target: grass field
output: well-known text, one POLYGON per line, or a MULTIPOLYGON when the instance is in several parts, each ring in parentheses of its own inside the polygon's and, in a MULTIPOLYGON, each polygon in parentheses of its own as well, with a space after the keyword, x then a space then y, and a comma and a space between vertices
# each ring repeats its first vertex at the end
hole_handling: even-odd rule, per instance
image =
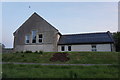
MULTIPOLYGON (((2 77, 5 78, 118 78, 118 71, 119 73, 118 65, 109 65, 85 66, 66 66, 58 65, 60 66, 54 65, 55 66, 49 65, 50 66, 42 65, 34 65, 12 64, 3 64, 2 67, 2 73, 3 71, 2 77)), ((61 61, 53 62, 49 61, 49 60, 53 55, 53 53, 49 53, 51 52, 47 53, 40 54, 36 53, 16 53, 6 54, 2 54, 2 58, 3 62, 17 62, 40 63, 53 63, 72 64, 117 64, 119 63, 120 53, 116 52, 71 52, 67 53, 70 54, 67 56, 71 59, 69 61, 65 62, 59 62, 61 61)))
POLYGON ((33 65, 28 65, 12 64, 4 64, 3 67, 3 78, 118 78, 118 71, 119 73, 118 67, 117 65, 101 66, 54 66, 48 65, 50 66, 33 65))
POLYGON ((118 60, 120 57, 118 56, 120 53, 116 52, 69 52, 68 55, 69 53, 68 58, 69 56, 70 60, 66 62, 59 62, 61 61, 53 62, 52 62, 48 60, 52 57, 53 53, 45 53, 41 54, 35 53, 17 53, 3 54, 2 57, 2 61, 5 62, 26 62, 31 63, 29 62, 34 63, 54 63, 52 64, 56 63, 60 63, 75 64, 118 64, 118 60))

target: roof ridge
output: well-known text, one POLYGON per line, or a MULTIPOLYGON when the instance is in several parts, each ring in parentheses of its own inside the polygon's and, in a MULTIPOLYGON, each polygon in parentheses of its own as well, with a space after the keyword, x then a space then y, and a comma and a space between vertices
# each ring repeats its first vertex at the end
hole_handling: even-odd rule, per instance
POLYGON ((61 36, 65 36, 74 35, 79 35, 90 34, 96 34, 107 33, 105 32, 96 32, 92 33, 86 33, 74 34, 64 34, 61 36))

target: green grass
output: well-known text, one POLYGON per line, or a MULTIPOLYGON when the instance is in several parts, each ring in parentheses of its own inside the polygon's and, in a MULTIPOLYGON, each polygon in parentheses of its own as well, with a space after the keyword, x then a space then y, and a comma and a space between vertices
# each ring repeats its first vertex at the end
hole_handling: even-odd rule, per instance
POLYGON ((30 65, 14 64, 3 64, 3 76, 1 77, 6 78, 118 78, 118 67, 117 65, 101 66, 56 66, 58 65, 54 66, 50 65, 49 66, 35 65, 30 65))
POLYGON ((49 61, 50 57, 51 58, 53 54, 53 52, 44 52, 43 54, 31 53, 14 53, 6 54, 2 54, 2 58, 3 62, 21 62, 36 63, 54 63, 52 64, 57 63, 58 63, 62 64, 60 63, 75 64, 118 64, 118 57, 120 58, 120 56, 117 56, 120 54, 120 51, 119 53, 117 52, 69 52, 68 58, 69 56, 70 60, 66 62, 59 62, 61 61, 53 62, 49 61))
MULTIPOLYGON (((118 65, 108 65, 90 66, 60 66, 54 65, 55 66, 50 65, 48 66, 37 65, 33 65, 13 64, 3 64, 2 67, 3 74, 2 77, 5 78, 118 78, 118 71, 119 73, 118 65)), ((77 64, 118 64, 119 60, 118 60, 120 57, 120 53, 114 52, 69 52, 69 54, 70 60, 66 62, 58 62, 60 61, 54 62, 50 62, 49 60, 51 56, 52 58, 53 52, 47 52, 42 54, 32 53, 16 53, 6 54, 2 54, 2 58, 3 62, 19 62, 42 63, 58 63, 77 64)))

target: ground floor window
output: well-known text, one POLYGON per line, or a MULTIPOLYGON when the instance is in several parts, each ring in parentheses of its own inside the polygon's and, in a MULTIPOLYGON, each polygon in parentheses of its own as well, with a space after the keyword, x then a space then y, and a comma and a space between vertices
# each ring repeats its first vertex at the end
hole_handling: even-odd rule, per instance
POLYGON ((92 51, 97 51, 96 45, 91 45, 92 49, 92 51))
POLYGON ((68 46, 68 51, 71 51, 71 46, 68 46))
POLYGON ((61 46, 61 51, 65 51, 65 47, 63 46, 61 46))

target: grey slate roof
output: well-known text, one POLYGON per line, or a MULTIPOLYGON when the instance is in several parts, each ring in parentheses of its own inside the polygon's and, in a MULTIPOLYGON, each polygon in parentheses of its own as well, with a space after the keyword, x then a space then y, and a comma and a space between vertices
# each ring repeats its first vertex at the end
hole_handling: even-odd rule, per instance
POLYGON ((63 35, 61 36, 59 40, 58 45, 62 45, 69 44, 67 45, 76 44, 90 44, 103 43, 114 43, 114 41, 110 32, 109 31, 107 32, 97 33, 93 33, 79 34, 63 35))

